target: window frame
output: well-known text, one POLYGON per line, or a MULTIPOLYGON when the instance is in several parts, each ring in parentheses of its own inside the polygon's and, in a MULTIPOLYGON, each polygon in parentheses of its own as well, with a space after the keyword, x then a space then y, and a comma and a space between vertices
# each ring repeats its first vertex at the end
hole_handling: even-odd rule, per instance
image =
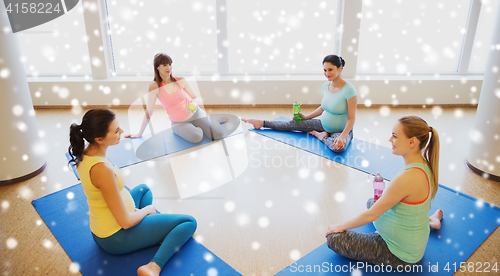
MULTIPOLYGON (((116 73, 110 26, 107 9, 107 0, 82 0, 86 31, 88 38, 89 59, 91 70, 91 79, 99 80, 117 77, 142 77, 150 74, 136 73, 116 73), (103 61, 101 66, 98 66, 91 61, 95 57, 103 61), (88 6, 96 4, 97 12, 93 12, 88 6), (97 25, 100 30, 100 35, 96 36, 94 31, 97 25)), ((340 55, 348 61, 348 66, 344 69, 343 76, 347 78, 357 78, 384 77, 389 78, 397 75, 380 73, 357 73, 357 57, 362 7, 362 0, 337 0, 336 24, 334 43, 332 53, 340 55)), ((229 72, 228 48, 224 45, 228 38, 227 17, 227 0, 216 0, 217 50, 218 59, 217 72, 200 72, 196 75, 187 71, 181 71, 177 73, 188 76, 212 76, 213 79, 234 77, 238 78, 247 76, 252 77, 266 76, 273 77, 296 77, 301 76, 307 77, 318 75, 318 73, 303 73, 267 72, 257 73, 229 72)), ((484 72, 469 72, 469 67, 482 4, 480 0, 471 0, 465 28, 466 29, 459 58, 458 68, 456 72, 437 72, 433 74, 425 73, 413 73, 412 76, 473 76, 484 75, 484 72)), ((89 75, 77 74, 65 74, 65 77, 82 77, 89 78, 89 75)), ((54 75, 41 73, 37 78, 54 77, 54 75)))

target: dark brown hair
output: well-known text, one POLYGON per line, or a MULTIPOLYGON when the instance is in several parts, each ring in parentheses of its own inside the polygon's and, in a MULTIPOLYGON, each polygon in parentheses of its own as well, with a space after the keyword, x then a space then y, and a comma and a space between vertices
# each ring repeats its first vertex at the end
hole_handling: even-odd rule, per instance
POLYGON ((70 136, 69 134, 70 145, 68 149, 68 152, 72 158, 69 163, 73 162, 77 164, 82 160, 82 156, 85 148, 85 143, 84 139, 90 144, 96 143, 95 138, 105 137, 108 133, 110 124, 116 117, 114 112, 106 108, 100 108, 98 109, 93 109, 86 112, 82 119, 81 125, 74 123, 70 126, 70 136))
POLYGON ((334 65, 334 66, 338 67, 342 66, 343 68, 345 65, 345 61, 342 57, 335 55, 329 55, 324 58, 323 63, 328 62, 334 65))
MULTIPOLYGON (((154 58, 154 80, 157 84, 159 88, 160 87, 160 83, 163 81, 159 73, 157 68, 161 65, 171 64, 174 62, 173 61, 170 56, 164 53, 157 53, 154 58)), ((176 80, 172 74, 171 73, 170 78, 172 82, 178 85, 176 82, 176 80)))

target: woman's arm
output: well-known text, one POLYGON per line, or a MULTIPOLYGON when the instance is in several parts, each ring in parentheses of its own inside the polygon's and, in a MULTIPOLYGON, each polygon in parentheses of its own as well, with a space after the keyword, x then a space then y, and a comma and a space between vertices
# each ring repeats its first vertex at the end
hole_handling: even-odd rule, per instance
POLYGON ((357 96, 354 96, 347 100, 348 116, 347 122, 345 127, 341 135, 342 136, 347 137, 347 135, 352 129, 354 125, 355 121, 357 106, 357 96))
POLYGON ((179 81, 181 85, 189 96, 190 96, 193 101, 193 103, 197 105, 198 106, 202 104, 201 99, 202 98, 198 97, 194 90, 186 79, 184 78, 179 77, 179 81))
POLYGON ((137 211, 130 213, 127 210, 121 197, 113 170, 104 163, 98 163, 91 168, 90 173, 91 182, 95 187, 100 189, 107 205, 119 225, 124 229, 130 228, 138 224, 143 218, 149 214, 155 214, 156 212, 155 208, 151 205, 145 207, 137 211))
POLYGON ((146 127, 149 122, 151 117, 153 114, 157 97, 159 92, 158 85, 154 82, 150 84, 149 88, 146 111, 139 131, 137 134, 133 135, 126 135, 125 138, 136 138, 141 137, 146 127))
POLYGON ((312 119, 322 114, 324 110, 323 110, 321 106, 319 106, 316 110, 311 113, 307 115, 303 115, 302 113, 298 113, 301 114, 303 119, 305 120, 312 119))
POLYGON ((331 225, 328 230, 326 236, 332 233, 336 233, 362 226, 377 220, 380 216, 393 207, 399 202, 411 194, 412 191, 411 186, 413 184, 415 178, 411 170, 409 171, 404 171, 396 177, 384 191, 382 195, 373 206, 356 217, 346 222, 339 224, 331 225))
POLYGON ((339 137, 337 137, 333 144, 333 150, 340 150, 344 147, 345 147, 347 136, 354 126, 357 107, 357 96, 354 96, 347 100, 348 117, 345 128, 344 129, 339 137))

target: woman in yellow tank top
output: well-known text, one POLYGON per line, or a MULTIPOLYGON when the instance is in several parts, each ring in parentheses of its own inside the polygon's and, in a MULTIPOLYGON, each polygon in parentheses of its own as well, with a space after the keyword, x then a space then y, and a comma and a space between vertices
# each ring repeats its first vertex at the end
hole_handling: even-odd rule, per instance
POLYGON ((70 146, 68 151, 74 157, 70 162, 76 163, 89 207, 90 228, 95 242, 108 253, 115 254, 124 254, 150 246, 162 244, 150 263, 137 268, 138 275, 158 275, 163 267, 170 258, 195 232, 197 225, 196 220, 188 215, 166 214, 156 214, 155 208, 151 205, 153 197, 149 188, 143 184, 136 187, 129 191, 125 187, 124 176, 116 166, 106 158, 106 152, 108 147, 119 143, 122 132, 114 113, 108 109, 92 109, 85 114, 80 125, 73 123, 70 128, 70 146), (88 142, 86 148, 84 140, 88 142))
POLYGON ((390 183, 376 203, 371 198, 367 204, 369 209, 355 218, 343 223, 330 226, 326 234, 328 246, 337 253, 349 258, 378 265, 389 265, 395 270, 399 266, 414 265, 422 259, 428 240, 430 227, 438 230, 441 226, 442 210, 438 210, 429 218, 430 203, 437 191, 438 185, 439 138, 436 130, 431 127, 421 118, 414 116, 401 117, 394 126, 390 140, 393 154, 402 156, 406 165, 402 170, 390 183), (373 233, 361 233, 347 230, 362 226, 373 222, 377 232, 373 233))

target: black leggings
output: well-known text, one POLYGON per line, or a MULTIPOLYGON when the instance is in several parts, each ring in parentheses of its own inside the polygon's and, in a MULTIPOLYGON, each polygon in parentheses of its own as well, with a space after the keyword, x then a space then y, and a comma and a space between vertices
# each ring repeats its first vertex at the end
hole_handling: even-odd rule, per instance
MULTIPOLYGON (((267 128, 271 128, 275 130, 282 131, 293 131, 291 130, 306 132, 306 133, 315 130, 319 132, 323 132, 325 131, 319 119, 311 119, 298 122, 293 120, 287 121, 264 121, 263 126, 267 128)), ((346 150, 352 140, 353 136, 352 128, 346 138, 346 143, 344 147, 340 150, 333 150, 334 142, 336 138, 340 136, 342 132, 336 132, 326 136, 321 141, 331 150, 338 153, 346 150)))
MULTIPOLYGON (((405 266, 417 264, 415 263, 407 263, 400 259, 392 253, 390 251, 387 245, 381 236, 377 233, 363 233, 352 231, 346 231, 339 233, 333 233, 327 236, 327 241, 328 247, 340 255, 357 261, 365 262, 377 265, 391 265, 394 270, 399 265, 405 266)), ((373 197, 367 203, 367 207, 370 208, 373 204, 373 197)))

